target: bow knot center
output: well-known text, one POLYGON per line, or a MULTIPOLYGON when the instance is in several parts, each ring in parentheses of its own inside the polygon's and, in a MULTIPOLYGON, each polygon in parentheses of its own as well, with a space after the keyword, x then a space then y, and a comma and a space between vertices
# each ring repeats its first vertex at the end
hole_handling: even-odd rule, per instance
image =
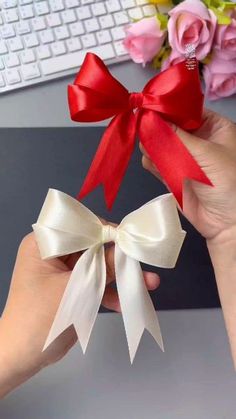
POLYGON ((143 101, 143 93, 141 92, 131 92, 129 98, 129 104, 132 109, 138 108, 142 107, 143 101))
POLYGON ((103 228, 103 243, 115 242, 116 241, 118 232, 117 233, 117 228, 113 226, 109 225, 104 225, 103 228))

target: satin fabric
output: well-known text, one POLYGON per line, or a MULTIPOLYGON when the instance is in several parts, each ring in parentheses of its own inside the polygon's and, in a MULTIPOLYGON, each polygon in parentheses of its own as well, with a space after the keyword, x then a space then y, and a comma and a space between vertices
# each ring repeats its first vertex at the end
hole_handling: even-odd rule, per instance
POLYGON ((155 266, 166 268, 174 267, 186 233, 182 229, 174 200, 171 194, 163 195, 149 202, 137 210, 127 215, 121 222, 117 228, 107 225, 103 225, 97 216, 75 199, 57 190, 50 189, 44 203, 37 221, 33 226, 42 259, 48 259, 86 250, 79 259, 74 268, 47 338, 44 349, 50 345, 64 330, 73 324, 77 334, 84 353, 105 291, 106 279, 106 269, 104 253, 104 243, 115 241, 115 267, 117 287, 128 344, 131 363, 133 361, 144 329, 148 330, 163 350, 163 343, 159 323, 150 297, 145 285, 139 261, 155 266))
POLYGON ((197 62, 193 69, 188 68, 187 62, 180 63, 159 74, 149 81, 142 92, 129 93, 127 89, 112 76, 100 58, 92 53, 88 53, 73 84, 68 86, 68 99, 70 112, 72 120, 82 122, 98 121, 113 117, 104 134, 81 189, 78 198, 81 199, 99 185, 103 185, 107 207, 111 208, 114 202, 134 148, 137 135, 158 170, 182 208, 182 189, 185 178, 190 178, 209 185, 213 185, 198 164, 173 130, 169 123, 173 123, 186 130, 193 130, 199 127, 202 121, 203 97, 200 85, 197 62))

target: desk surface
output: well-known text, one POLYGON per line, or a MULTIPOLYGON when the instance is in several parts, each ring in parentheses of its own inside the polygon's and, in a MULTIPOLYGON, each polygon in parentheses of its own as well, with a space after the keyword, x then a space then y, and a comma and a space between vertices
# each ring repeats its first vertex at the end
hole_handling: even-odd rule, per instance
MULTIPOLYGON (((73 81, 74 77, 69 77, 62 79, 21 90, 0 96, 0 127, 46 127, 71 126, 76 125, 70 119, 67 106, 67 85, 73 81)), ((133 62, 125 62, 127 63, 115 64, 110 68, 113 75, 118 78, 121 82, 127 86, 130 91, 140 91, 144 85, 156 72, 148 67, 143 69, 141 65, 134 64, 133 62)), ((207 106, 235 120, 236 120, 236 115, 235 96, 230 98, 215 102, 206 103, 207 106)))
POLYGON ((221 311, 217 309, 186 310, 163 312, 159 314, 166 350, 163 354, 148 333, 144 335, 133 365, 129 365, 129 360, 123 325, 119 314, 99 314, 86 355, 82 355, 78 344, 63 361, 43 371, 0 403, 0 417, 6 419, 139 419, 235 419, 236 405, 236 377, 231 360, 221 311))

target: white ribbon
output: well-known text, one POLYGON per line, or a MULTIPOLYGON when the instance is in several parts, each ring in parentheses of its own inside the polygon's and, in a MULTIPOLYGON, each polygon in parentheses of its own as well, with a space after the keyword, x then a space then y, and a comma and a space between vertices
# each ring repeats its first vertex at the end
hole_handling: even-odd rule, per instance
POLYGON ((57 190, 50 189, 44 203, 37 222, 33 227, 42 258, 48 259, 70 254, 76 252, 86 250, 75 265, 45 344, 44 349, 66 329, 73 324, 78 335, 83 352, 85 352, 94 323, 104 294, 106 282, 106 267, 104 253, 104 243, 115 242, 115 267, 117 287, 128 344, 131 363, 133 362, 144 329, 148 330, 163 350, 163 343, 159 323, 150 297, 145 285, 139 261, 152 265, 164 268, 170 268, 174 267, 186 233, 182 230, 175 202, 171 194, 165 194, 151 201, 125 217, 117 228, 109 225, 103 225, 97 216, 75 199, 57 190))

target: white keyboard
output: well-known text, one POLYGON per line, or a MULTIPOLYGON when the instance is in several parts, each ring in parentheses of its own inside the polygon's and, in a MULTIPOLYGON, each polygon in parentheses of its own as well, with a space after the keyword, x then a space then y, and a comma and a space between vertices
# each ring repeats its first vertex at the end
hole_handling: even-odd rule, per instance
POLYGON ((50 80, 74 73, 77 71, 88 51, 96 53, 108 64, 130 59, 123 46, 124 28, 130 21, 155 14, 157 9, 146 0, 50 0, 46 1, 38 0, 0 0, 0 93, 6 92, 38 83, 50 80))

